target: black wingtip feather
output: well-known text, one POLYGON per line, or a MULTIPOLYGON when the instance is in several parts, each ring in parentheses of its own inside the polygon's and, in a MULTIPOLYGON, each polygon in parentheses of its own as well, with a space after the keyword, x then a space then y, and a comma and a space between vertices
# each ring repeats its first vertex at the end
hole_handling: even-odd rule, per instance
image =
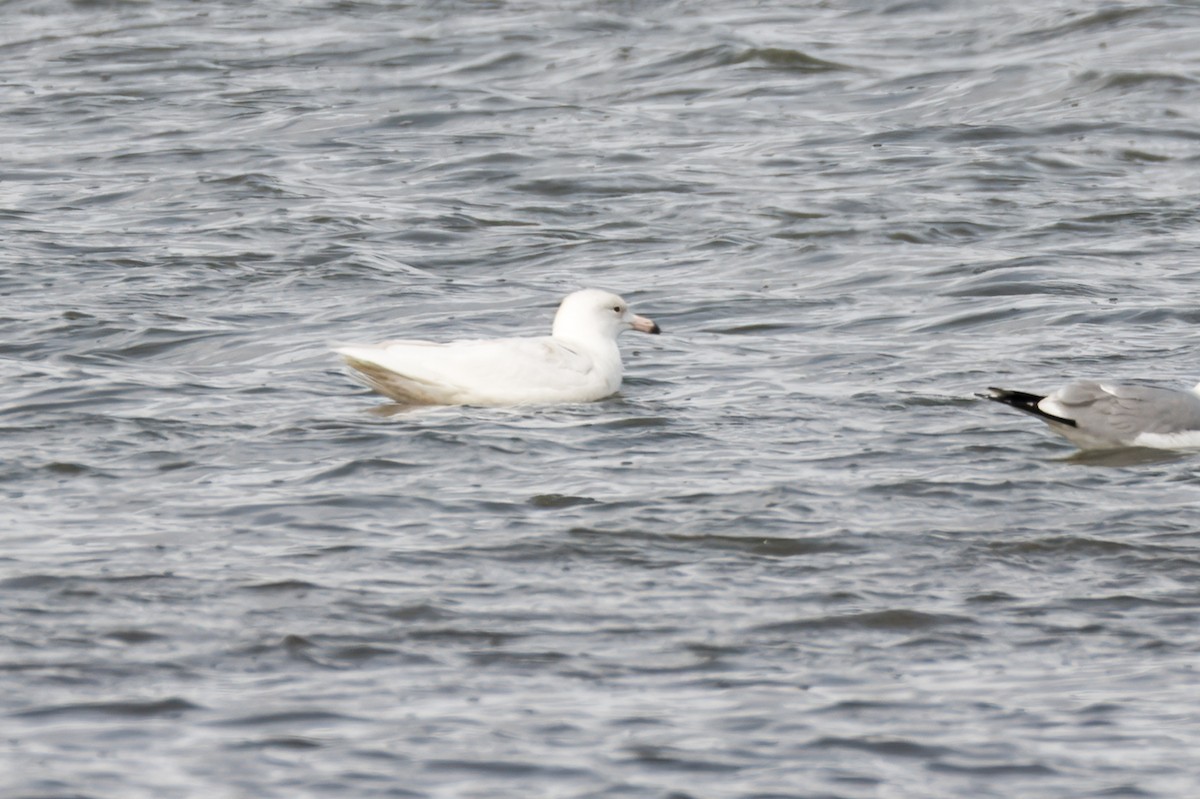
POLYGON ((1039 408, 1038 404, 1046 396, 1025 392, 989 387, 991 394, 979 396, 999 403, 1004 404, 1039 417, 1045 420, 1073 427, 1077 426, 1077 421, 1047 413, 1039 408))

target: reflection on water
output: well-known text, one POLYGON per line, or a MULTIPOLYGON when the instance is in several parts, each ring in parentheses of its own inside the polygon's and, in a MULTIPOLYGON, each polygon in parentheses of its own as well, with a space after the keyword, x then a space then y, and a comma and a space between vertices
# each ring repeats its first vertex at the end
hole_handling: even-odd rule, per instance
POLYGON ((1197 453, 1180 451, 1135 447, 1118 449, 1078 451, 1059 460, 1063 462, 1091 466, 1133 466, 1147 464, 1169 463, 1194 458, 1197 453))

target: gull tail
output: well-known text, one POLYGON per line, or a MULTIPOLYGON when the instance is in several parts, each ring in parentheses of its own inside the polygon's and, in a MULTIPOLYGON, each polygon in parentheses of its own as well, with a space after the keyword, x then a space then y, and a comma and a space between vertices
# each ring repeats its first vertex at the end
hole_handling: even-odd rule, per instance
POLYGON ((390 370, 368 359, 370 348, 342 348, 335 350, 353 370, 356 377, 375 391, 403 404, 420 405, 441 404, 446 401, 444 389, 433 384, 390 370))
POLYGON ((1007 405, 1050 422, 1074 427, 1078 426, 1075 420, 1050 414, 1040 409, 1037 404, 1046 397, 1026 392, 989 387, 990 394, 978 394, 979 397, 1007 405))

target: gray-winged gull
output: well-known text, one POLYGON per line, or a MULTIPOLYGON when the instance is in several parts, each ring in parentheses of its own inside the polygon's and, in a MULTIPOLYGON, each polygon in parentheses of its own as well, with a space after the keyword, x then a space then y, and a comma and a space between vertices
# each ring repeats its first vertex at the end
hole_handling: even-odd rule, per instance
POLYGON ((1093 381, 1076 381, 1043 396, 1035 394, 991 387, 989 395, 980 395, 1038 417, 1052 429, 1082 449, 1113 449, 1127 447, 1144 447, 1162 449, 1200 449, 1200 385, 1190 390, 1183 390, 1093 381))

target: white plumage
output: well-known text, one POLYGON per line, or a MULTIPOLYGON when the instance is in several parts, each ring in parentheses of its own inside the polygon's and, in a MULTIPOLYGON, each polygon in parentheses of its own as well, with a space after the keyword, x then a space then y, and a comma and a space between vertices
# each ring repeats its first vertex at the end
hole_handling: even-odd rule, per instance
POLYGON ((585 289, 566 296, 557 311, 550 336, 456 341, 447 343, 413 340, 384 342, 380 344, 343 346, 335 350, 364 382, 377 391, 401 403, 448 405, 510 405, 588 402, 616 393, 622 382, 622 363, 616 339, 626 329, 658 334, 660 328, 649 319, 633 314, 626 302, 617 295, 597 289, 585 289))

